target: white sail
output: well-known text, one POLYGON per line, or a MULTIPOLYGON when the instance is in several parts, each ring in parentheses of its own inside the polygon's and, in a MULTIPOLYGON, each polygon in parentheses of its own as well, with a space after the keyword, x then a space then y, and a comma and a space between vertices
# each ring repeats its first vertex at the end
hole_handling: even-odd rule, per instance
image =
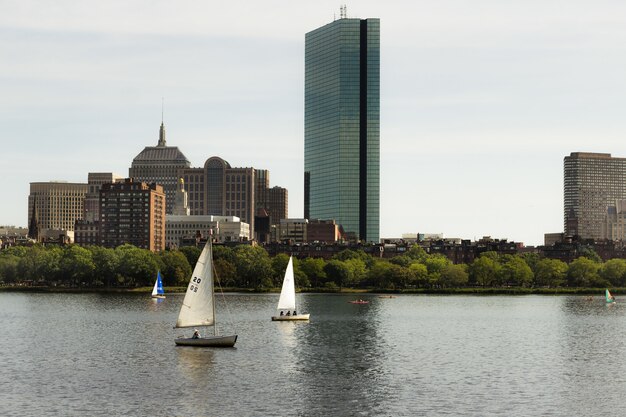
POLYGON ((158 280, 159 279, 155 280, 155 282, 152 292, 152 294, 150 295, 154 296, 158 294, 158 280))
POLYGON ((213 287, 212 256, 212 249, 210 239, 203 249, 196 264, 177 320, 176 327, 186 327, 209 326, 214 324, 213 287))
POLYGON ((285 274, 281 292, 277 308, 279 310, 295 310, 295 288, 293 268, 292 257, 290 257, 285 274))

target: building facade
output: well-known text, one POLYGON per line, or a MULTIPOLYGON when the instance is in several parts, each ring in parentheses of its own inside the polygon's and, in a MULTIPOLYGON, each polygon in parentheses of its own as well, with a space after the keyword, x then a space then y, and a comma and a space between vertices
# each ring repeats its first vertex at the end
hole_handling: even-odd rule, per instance
POLYGON ((614 205, 616 200, 626 200, 626 158, 616 158, 607 153, 589 153, 575 152, 564 158, 564 227, 566 236, 577 236, 583 239, 600 239, 604 237, 603 228, 606 223, 607 209, 610 205, 614 205))
POLYGON ((98 221, 100 217, 99 213, 100 201, 100 190, 102 185, 108 183, 115 183, 123 180, 123 177, 112 173, 88 173, 88 190, 85 197, 83 221, 90 222, 98 221))
POLYGON ((75 221, 83 218, 85 198, 88 190, 88 185, 83 183, 53 182, 32 182, 30 185, 30 193, 28 199, 28 224, 37 224, 40 233, 45 234, 49 231, 57 231, 61 232, 74 230, 75 221))
POLYGON ((603 238, 606 239, 616 241, 622 241, 626 239, 626 200, 618 200, 607 207, 606 218, 605 224, 603 226, 603 238))
POLYGON ((242 242, 250 240, 250 229, 248 224, 241 221, 238 217, 230 216, 196 215, 166 215, 166 246, 171 249, 183 246, 182 242, 195 237, 202 240, 206 239, 209 235, 209 230, 213 231, 213 238, 215 242, 223 243, 226 242, 242 242))
POLYGON ((305 131, 304 218, 334 219, 341 225, 346 233, 356 240, 375 242, 379 240, 380 172, 380 19, 346 18, 344 10, 340 19, 307 33, 305 37, 305 131))
POLYGON ((218 157, 211 157, 205 163, 204 168, 188 168, 179 170, 179 175, 184 181, 188 195, 188 202, 191 215, 235 216, 240 218, 242 222, 249 224, 251 234, 254 235, 255 196, 256 181, 255 183, 255 168, 232 168, 228 162, 218 157))
POLYGON ((129 244, 156 252, 165 250, 165 225, 166 217, 165 213, 166 197, 162 186, 153 183, 149 185, 142 182, 136 182, 131 177, 121 182, 102 185, 100 193, 100 231, 99 236, 101 246, 113 248, 123 244, 129 244))
POLYGON ((134 179, 137 182, 144 182, 148 184, 155 183, 161 185, 166 195, 166 212, 171 215, 179 178, 179 170, 190 167, 190 162, 182 152, 177 147, 167 146, 164 124, 162 123, 160 127, 159 140, 156 146, 148 146, 133 159, 129 172, 129 177, 134 179))
POLYGON ((280 187, 276 186, 268 189, 268 202, 266 208, 268 212, 270 219, 271 224, 279 224, 281 220, 288 218, 288 193, 287 189, 280 187))

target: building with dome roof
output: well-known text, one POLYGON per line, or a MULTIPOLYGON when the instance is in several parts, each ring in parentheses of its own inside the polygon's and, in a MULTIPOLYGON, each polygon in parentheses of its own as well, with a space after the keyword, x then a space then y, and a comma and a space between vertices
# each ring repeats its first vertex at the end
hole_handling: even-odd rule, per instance
POLYGON ((147 146, 133 159, 132 164, 129 170, 129 177, 134 179, 137 182, 144 182, 148 184, 155 183, 162 186, 166 196, 166 214, 172 214, 175 203, 176 193, 178 186, 179 177, 178 173, 180 169, 190 168, 190 162, 184 154, 180 151, 178 147, 167 146, 166 141, 164 125, 162 121, 160 128, 159 139, 157 146, 147 146))

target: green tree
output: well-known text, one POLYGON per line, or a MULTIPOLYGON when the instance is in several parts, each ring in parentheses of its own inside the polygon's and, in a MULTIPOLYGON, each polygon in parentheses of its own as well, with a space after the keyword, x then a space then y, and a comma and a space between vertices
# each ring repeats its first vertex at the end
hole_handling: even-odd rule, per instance
POLYGON ((538 261, 535 266, 535 277, 534 281, 536 286, 558 287, 564 283, 568 269, 567 264, 561 260, 545 258, 538 261))
POLYGON ((118 270, 120 262, 118 254, 115 249, 96 246, 91 246, 87 248, 91 253, 94 264, 94 281, 101 281, 108 287, 118 283, 118 270))
POLYGON ((345 286, 349 286, 354 287, 361 285, 362 281, 367 277, 367 273, 366 264, 362 259, 355 258, 349 259, 344 262, 348 268, 350 272, 348 282, 344 283, 345 286))
POLYGON ((87 249, 77 245, 69 245, 64 250, 59 263, 60 273, 64 280, 71 282, 76 286, 84 285, 91 286, 93 283, 93 273, 95 270, 95 264, 92 257, 92 252, 87 249))
POLYGON ((192 273, 192 269, 185 255, 181 252, 176 250, 177 251, 166 251, 160 252, 159 256, 163 265, 161 271, 162 278, 165 286, 181 285, 185 285, 188 281, 192 273))
MULTIPOLYGON (((289 260, 289 256, 281 252, 271 259, 272 271, 272 275, 273 287, 281 287, 282 283, 289 260)), ((294 275, 295 277, 295 270, 294 275)))
POLYGON ((4 254, 4 252, 0 258, 0 281, 4 281, 6 283, 13 283, 18 281, 18 267, 20 260, 18 256, 11 254, 4 254))
POLYGON ((599 271, 600 277, 608 281, 614 286, 626 286, 626 260, 622 259, 611 259, 604 263, 601 267, 599 271))
POLYGON ((158 270, 159 266, 154 254, 148 250, 138 248, 132 245, 126 244, 115 249, 120 260, 118 270, 119 276, 123 278, 123 283, 127 286, 152 286, 158 270))
POLYGON ((429 278, 430 282, 438 282, 442 271, 448 266, 453 263, 445 256, 440 254, 435 254, 426 258, 424 264, 428 270, 429 278))
POLYGON ((306 258, 300 261, 300 268, 307 277, 311 284, 314 288, 318 288, 322 286, 326 281, 326 274, 324 271, 325 261, 321 258, 306 258))
POLYGON ((425 265, 421 263, 417 262, 413 262, 408 268, 408 280, 407 284, 412 286, 416 286, 420 287, 427 286, 428 282, 428 271, 425 265))
POLYGON ((533 280, 533 274, 531 269, 521 257, 509 255, 502 255, 501 267, 499 273, 501 283, 508 285, 526 287, 531 285, 533 280))
POLYGON ((272 277, 272 268, 271 261, 265 249, 259 246, 238 245, 234 250, 235 264, 237 271, 237 276, 240 281, 240 286, 251 288, 265 287, 270 281, 272 277))
POLYGON ((457 287, 465 286, 468 282, 468 274, 466 270, 467 269, 466 265, 462 264, 449 264, 441 271, 439 281, 440 285, 444 288, 457 287))
POLYGON ((598 273, 600 266, 598 263, 585 257, 579 257, 579 258, 571 262, 568 267, 567 276, 568 284, 571 286, 583 287, 604 286, 600 281, 598 273))
POLYGON ((376 260, 372 266, 369 271, 369 282, 377 288, 386 289, 391 289, 394 287, 393 272, 393 267, 398 265, 395 265, 386 260, 376 260))
POLYGON ((405 255, 414 260, 416 260, 422 263, 425 261, 428 256, 428 255, 423 248, 416 244, 413 244, 406 253, 407 254, 405 255))
POLYGON ((324 271, 330 283, 331 281, 340 287, 340 288, 344 286, 346 282, 349 282, 350 278, 350 270, 348 266, 343 262, 339 260, 333 259, 325 264, 324 271))
POLYGON ((469 267, 469 273, 470 281, 484 287, 498 284, 498 278, 500 267, 498 260, 494 260, 492 256, 485 256, 481 255, 480 257, 475 259, 469 267))
POLYGON ((235 266, 230 262, 223 258, 214 260, 214 264, 216 273, 216 279, 222 286, 229 287, 235 287, 239 285, 237 278, 237 270, 235 266))
MULTIPOLYGON (((187 259, 188 262, 192 269, 194 268, 196 264, 201 252, 201 248, 194 246, 183 246, 178 249, 187 259)), ((214 253, 214 259, 220 259, 222 256, 215 256, 221 252, 221 248, 219 249, 215 245, 213 255, 214 253)))

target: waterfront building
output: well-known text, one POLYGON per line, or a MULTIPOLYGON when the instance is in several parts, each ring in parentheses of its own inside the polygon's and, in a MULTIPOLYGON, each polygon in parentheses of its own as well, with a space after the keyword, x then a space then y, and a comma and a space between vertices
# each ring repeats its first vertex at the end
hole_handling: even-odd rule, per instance
POLYGON ((583 239, 600 239, 604 238, 603 229, 606 224, 607 210, 608 206, 614 204, 616 200, 626 200, 626 158, 616 158, 607 153, 592 153, 574 152, 564 158, 564 227, 566 236, 577 236, 583 239))
POLYGON ((254 237, 255 193, 256 184, 254 168, 233 168, 227 161, 215 156, 207 160, 203 168, 187 168, 179 170, 179 174, 183 179, 187 188, 189 205, 191 215, 235 216, 240 218, 242 222, 248 223, 250 227, 250 233, 254 237))
POLYGON ((307 33, 305 37, 305 131, 304 214, 305 218, 335 219, 352 239, 371 242, 379 242, 380 170, 380 19, 347 18, 344 8, 340 19, 307 33))
POLYGON ((306 242, 308 219, 297 219, 281 219, 279 223, 271 227, 271 241, 276 242, 281 242, 304 243, 306 242))
POLYGON ((191 215, 166 215, 166 246, 171 249, 183 246, 181 242, 195 238, 201 240, 205 240, 209 235, 209 230, 213 230, 213 236, 214 242, 222 243, 227 242, 242 242, 250 240, 250 228, 247 223, 242 222, 240 218, 233 216, 191 215))
POLYGON ((30 183, 30 193, 28 197, 28 224, 37 229, 32 232, 38 236, 32 238, 37 239, 44 235, 61 235, 74 230, 75 221, 83 218, 85 197, 88 190, 88 185, 83 183, 73 183, 58 181, 30 183))
MULTIPOLYGON (((74 227, 74 243, 80 246, 97 245, 101 245, 99 229, 101 223, 97 221, 77 220, 74 227)), ((98 210, 99 213, 99 207, 98 210)))
POLYGON ((148 184, 155 183, 162 186, 166 196, 166 213, 171 214, 174 203, 176 191, 178 186, 179 170, 190 167, 190 162, 182 152, 177 147, 167 146, 166 141, 165 127, 162 121, 160 128, 159 137, 157 146, 148 146, 135 157, 129 170, 129 177, 134 179, 137 182, 144 182, 148 184))
POLYGON ((268 190, 268 202, 265 208, 267 209, 270 219, 271 224, 278 224, 280 220, 288 218, 288 193, 287 189, 278 186, 274 186, 268 190))
POLYGON ((626 200, 616 200, 614 204, 607 206, 606 220, 603 226, 603 238, 616 241, 621 241, 626 240, 626 200))
POLYGON ((93 222, 98 221, 100 217, 99 213, 100 201, 100 189, 103 184, 119 182, 123 180, 122 176, 112 173, 88 173, 88 190, 85 196, 83 220, 87 222, 93 222))
POLYGON ((143 182, 138 182, 131 178, 127 178, 123 182, 103 184, 100 193, 100 238, 101 246, 113 248, 125 244, 131 244, 140 248, 156 251, 165 250, 165 201, 166 197, 162 186, 154 183, 149 185, 143 182))

